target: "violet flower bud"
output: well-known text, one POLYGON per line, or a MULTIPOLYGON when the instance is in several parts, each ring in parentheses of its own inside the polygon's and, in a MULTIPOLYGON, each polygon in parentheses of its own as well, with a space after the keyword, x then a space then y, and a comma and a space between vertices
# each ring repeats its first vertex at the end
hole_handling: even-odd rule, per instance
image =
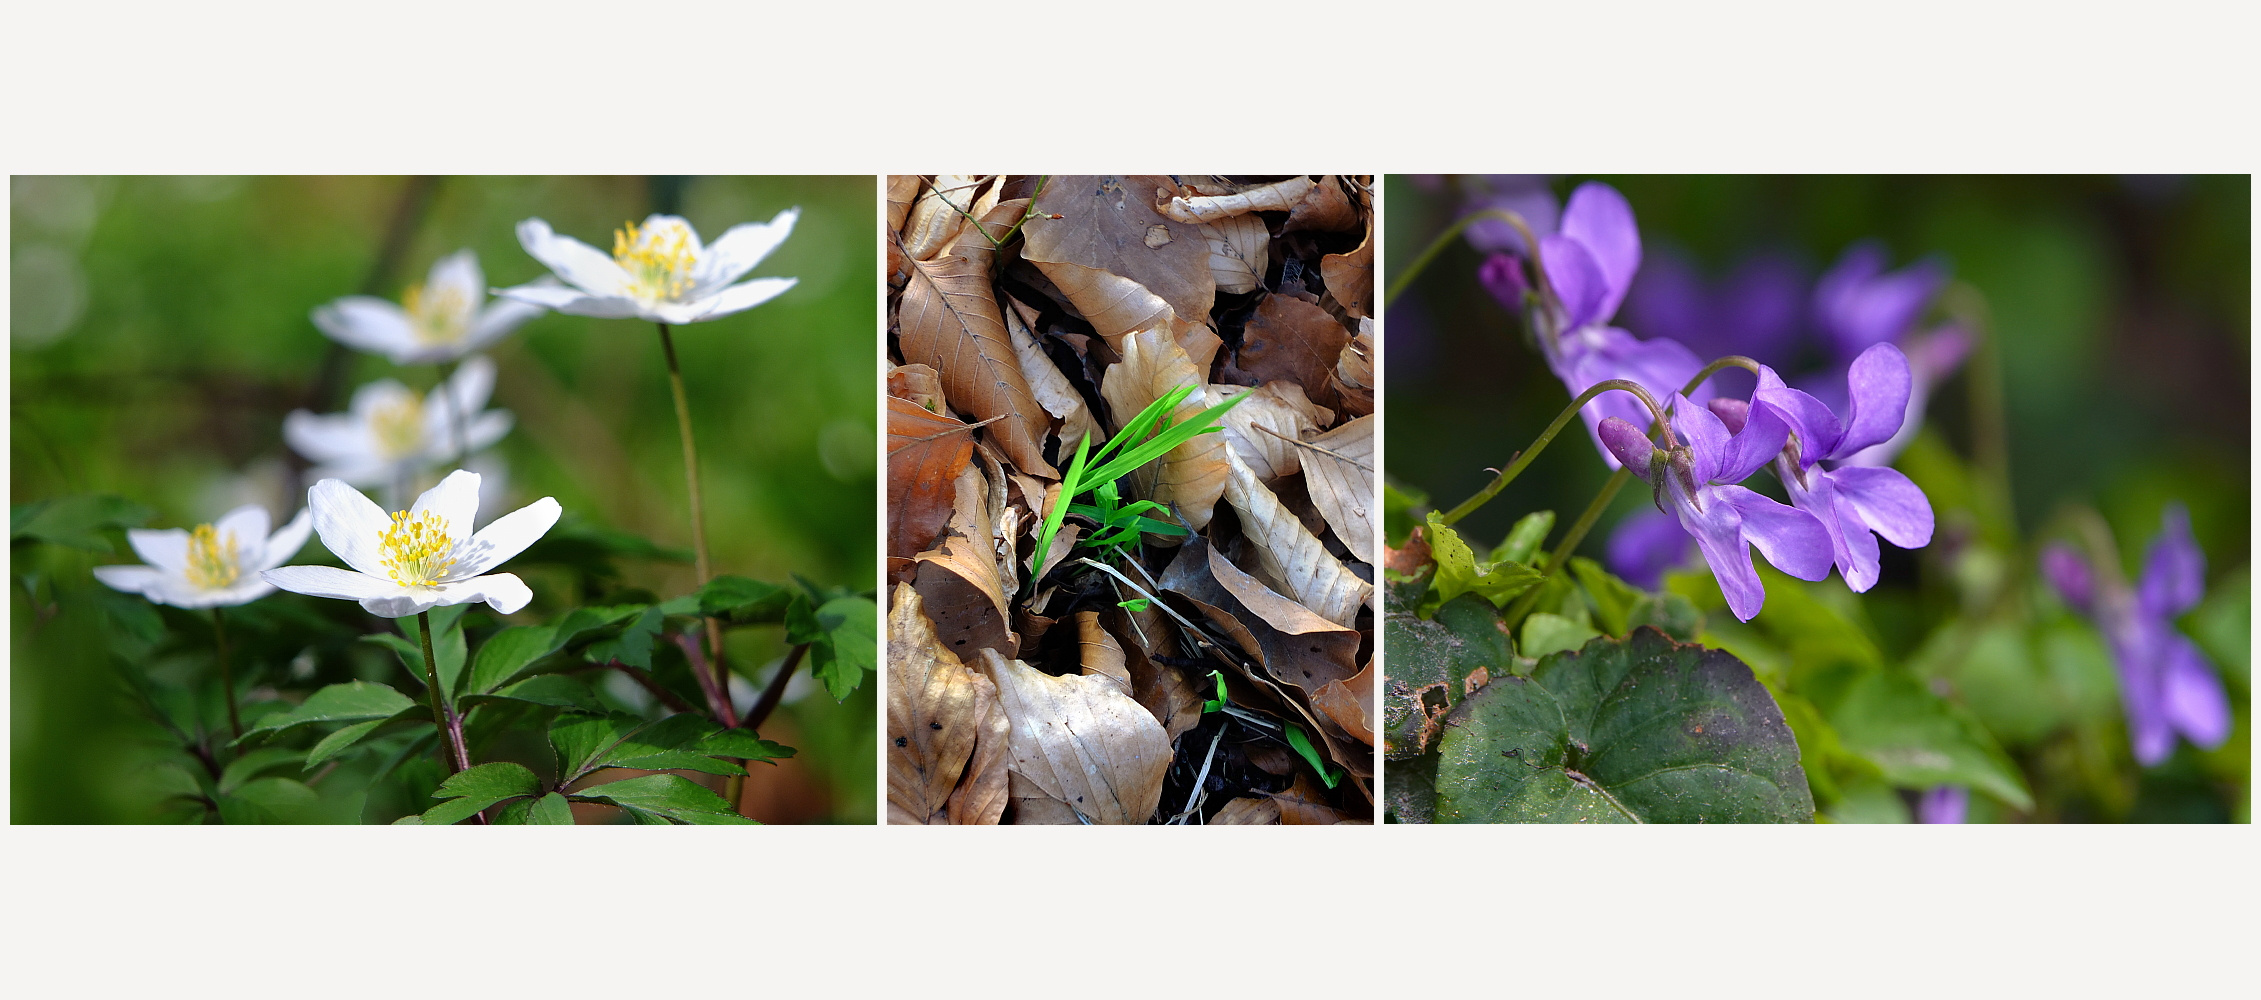
POLYGON ((1480 267, 1478 275, 1481 283, 1504 308, 1513 313, 1520 313, 1523 307, 1523 297, 1529 286, 1524 277, 1521 259, 1512 253, 1494 253, 1488 257, 1480 267))
POLYGON ((2056 542, 2046 547, 2040 557, 2040 567, 2044 575, 2067 604, 2080 613, 2089 614, 2093 605, 2093 579, 2088 564, 2074 548, 2066 543, 2056 542))

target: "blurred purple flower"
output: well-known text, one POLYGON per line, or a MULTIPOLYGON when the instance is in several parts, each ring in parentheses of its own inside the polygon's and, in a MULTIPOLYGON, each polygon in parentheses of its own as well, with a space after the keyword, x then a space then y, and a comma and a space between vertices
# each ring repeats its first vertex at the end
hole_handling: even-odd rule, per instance
POLYGON ((1911 377, 1906 356, 1890 343, 1878 343, 1865 350, 1848 368, 1845 420, 1811 395, 1786 386, 1771 368, 1762 367, 1751 413, 1772 412, 1791 429, 1788 447, 1776 459, 1776 471, 1795 507, 1814 515, 1827 529, 1835 563, 1850 590, 1867 592, 1878 580, 1880 558, 1877 534, 1901 548, 1918 548, 1930 543, 1935 521, 1926 495, 1896 469, 1840 464, 1828 469, 1822 461, 1843 459, 1892 437, 1901 428, 1910 393, 1911 377))
POLYGON ((1918 800, 1916 811, 1917 822, 1927 824, 1965 824, 1969 795, 1963 786, 1941 785, 1923 792, 1918 800))
MULTIPOLYGON (((1744 428, 1732 435, 1716 413, 1675 393, 1670 402, 1672 425, 1679 438, 1670 451, 1657 449, 1635 424, 1614 416, 1603 421, 1599 434, 1618 459, 1652 484, 1658 509, 1675 514, 1682 529, 1692 536, 1719 585, 1733 615, 1748 622, 1763 607, 1764 591, 1748 552, 1754 544, 1772 565, 1800 579, 1819 580, 1827 576, 1832 557, 1830 532, 1812 515, 1736 485, 1781 452, 1789 432, 1786 423, 1770 409, 1748 410, 1744 428)), ((1740 401, 1722 401, 1739 409, 1740 401)))
POLYGON ((1621 520, 1608 541, 1605 557, 1611 572, 1643 590, 1656 590, 1661 586, 1663 573, 1687 564, 1695 553, 1692 539, 1672 515, 1649 509, 1638 509, 1621 520))
MULTIPOLYGON (((1488 209, 1499 209, 1514 212, 1523 217, 1535 236, 1542 237, 1554 231, 1560 217, 1558 205, 1545 175, 1465 175, 1457 179, 1462 190, 1461 217, 1488 209)), ((1483 254, 1511 253, 1526 256, 1530 252, 1513 226, 1496 218, 1473 222, 1464 232, 1464 238, 1470 247, 1483 254)))
POLYGON ((1503 308, 1519 315, 1524 307, 1523 297, 1529 286, 1523 275, 1523 259, 1514 253, 1494 252, 1479 267, 1479 281, 1503 308))
POLYGON ((2044 576, 2070 607, 2084 615, 2093 614, 2093 579, 2088 566, 2075 548, 2063 542, 2053 542, 2045 548, 2040 557, 2040 566, 2044 576))
POLYGON ((1837 262, 1814 286, 1813 319, 1823 342, 1842 360, 1850 360, 1877 343, 1897 342, 1913 325, 1947 281, 1946 267, 1930 258, 1892 272, 1886 272, 1887 254, 1880 242, 1867 240, 1850 245, 1837 262))
POLYGON ((2148 549, 2145 567, 2131 594, 2106 572, 2094 572, 2094 586, 2084 592, 2081 585, 2091 581, 2091 572, 2072 573, 2064 555, 2044 554, 2044 573, 2074 607, 2086 607, 2106 635, 2118 668, 2134 757, 2145 766, 2159 764, 2171 754, 2178 736, 2202 748, 2218 747, 2228 736, 2232 720, 2225 691, 2210 662, 2189 639, 2173 628, 2172 620, 2194 607, 2204 595, 2204 556, 2192 536, 2187 511, 2179 502, 2164 510, 2162 530, 2148 549))
MULTIPOLYGON (((1778 368, 1793 361, 1804 318, 1806 284, 1796 263, 1781 254, 1763 253, 1746 258, 1729 276, 1715 284, 1706 282, 1685 255, 1665 247, 1648 258, 1625 303, 1631 327, 1647 339, 1663 338, 1679 341, 1705 360, 1739 354, 1778 368)), ((1721 394, 1748 396, 1750 377, 1746 372, 1720 372, 1718 386, 1721 394)))

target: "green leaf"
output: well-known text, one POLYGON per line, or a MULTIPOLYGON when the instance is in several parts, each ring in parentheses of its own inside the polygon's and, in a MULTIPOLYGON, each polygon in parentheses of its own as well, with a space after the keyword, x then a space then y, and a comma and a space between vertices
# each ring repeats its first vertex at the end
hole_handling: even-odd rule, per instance
POLYGON ((330 722, 352 723, 388 719, 406 712, 429 709, 386 685, 364 681, 353 681, 322 688, 297 707, 265 716, 246 732, 245 738, 261 733, 278 733, 303 725, 330 722))
POLYGON ((814 616, 825 637, 810 647, 812 675, 824 683, 836 701, 844 701, 860 684, 865 673, 877 669, 877 606, 869 599, 858 596, 832 599, 816 609, 814 616))
POLYGON ((559 793, 551 792, 533 801, 524 822, 534 825, 572 825, 574 822, 569 803, 566 797, 559 793))
POLYGON ((1927 690, 1918 680, 1890 670, 1863 670, 1848 677, 1836 677, 1813 697, 1846 749, 1877 765, 1890 785, 1921 789, 1943 784, 1961 785, 1986 793, 2018 810, 2030 810, 2034 803, 2016 766, 1969 714, 1927 690))
POLYGON ((462 700, 466 706, 513 701, 528 704, 571 709, 599 714, 605 710, 584 680, 554 673, 531 677, 506 686, 492 693, 469 695, 462 700))
POLYGON ((1687 597, 1673 593, 1644 594, 1628 615, 1625 633, 1644 626, 1655 627, 1679 642, 1695 642, 1704 629, 1705 617, 1687 597))
POLYGON ((1600 634, 1595 629, 1563 616, 1546 612, 1535 612, 1528 615, 1522 623, 1522 635, 1518 651, 1523 657, 1537 659, 1559 652, 1577 649, 1600 634))
POLYGON ((749 761, 769 762, 780 759, 793 757, 797 752, 794 748, 760 738, 752 732, 743 728, 721 729, 701 738, 688 747, 692 752, 749 761))
POLYGON ((313 822, 318 819, 319 797, 311 787, 293 779, 269 776, 257 778, 221 798, 219 804, 222 821, 230 825, 292 824, 313 822))
POLYGON ((1552 654, 1539 662, 1531 677, 1496 678, 1456 709, 1440 741, 1435 810, 1438 822, 1810 822, 1814 809, 1794 737, 1774 701, 1747 666, 1724 652, 1674 643, 1655 630, 1640 630, 1627 640, 1593 639, 1581 651, 1552 654))
POLYGON ((1284 728, 1286 741, 1321 778, 1327 788, 1335 788, 1342 777, 1339 769, 1332 768, 1321 756, 1302 729, 1293 723, 1285 723, 1284 728))
POLYGON ((623 664, 645 670, 651 669, 652 650, 656 639, 664 628, 666 614, 660 606, 645 607, 638 617, 616 636, 591 643, 582 656, 588 662, 602 664, 616 660, 623 664))
MULTIPOLYGON (((1629 631, 1631 614, 1648 595, 1612 574, 1595 561, 1584 557, 1571 557, 1568 567, 1591 600, 1595 622, 1601 634, 1622 637, 1629 631)), ((1525 649, 1525 656, 1541 655, 1525 649)))
POLYGON ((1413 516, 1413 511, 1430 503, 1430 498, 1426 493, 1416 488, 1403 485, 1385 476, 1383 486, 1385 539, 1391 547, 1402 547, 1408 540, 1414 527, 1419 523, 1413 516))
POLYGON ((121 497, 103 494, 69 496, 16 506, 11 509, 11 542, 38 541, 107 554, 119 552, 105 532, 143 526, 155 513, 152 509, 121 497))
POLYGON ((1506 539, 1492 552, 1491 561, 1530 564, 1540 552, 1544 541, 1554 527, 1556 516, 1552 510, 1543 510, 1524 515, 1511 529, 1506 539))
POLYGON ((390 719, 373 719, 342 727, 325 737, 305 754, 304 769, 312 769, 344 753, 388 723, 390 719))
POLYGON ((427 825, 449 825, 462 821, 487 808, 509 800, 539 794, 542 785, 536 775, 524 766, 508 762, 496 762, 473 767, 449 777, 432 796, 447 800, 422 813, 422 822, 427 825))
POLYGON ((1517 562, 1477 563, 1472 550, 1452 528, 1443 523, 1439 514, 1430 511, 1426 537, 1437 568, 1428 594, 1423 597, 1415 611, 1426 618, 1443 604, 1467 593, 1477 593, 1497 607, 1504 607, 1511 600, 1539 582, 1541 576, 1536 570, 1517 562))
POLYGON ((558 755, 562 780, 568 783, 603 767, 625 767, 649 770, 685 769, 725 775, 742 775, 744 770, 727 758, 766 760, 792 756, 793 750, 741 730, 726 730, 701 716, 683 712, 655 723, 625 714, 602 716, 561 715, 551 724, 550 740, 558 755))
POLYGON ((627 779, 586 788, 572 794, 574 800, 610 803, 625 809, 640 821, 658 820, 689 824, 754 824, 751 820, 737 814, 721 796, 678 775, 660 774, 627 779))
POLYGON ((250 780, 270 771, 298 763, 304 755, 304 751, 288 748, 265 747, 245 752, 227 765, 218 780, 217 787, 221 792, 232 792, 250 780))
POLYGON ((698 613, 704 616, 725 618, 736 624, 773 623, 782 620, 790 592, 785 587, 743 577, 724 575, 710 580, 696 595, 698 613))
POLYGON ((1514 658, 1497 610, 1478 595, 1464 595, 1444 603, 1429 620, 1415 615, 1406 603, 1403 586, 1385 587, 1384 643, 1388 658, 1383 694, 1385 750, 1390 761, 1412 758, 1432 750, 1443 716, 1467 695, 1472 676, 1477 683, 1509 674, 1514 658))
POLYGON ((488 638, 481 647, 473 663, 469 692, 481 694, 488 693, 515 678, 521 670, 555 650, 557 634, 553 626, 508 626, 488 638))

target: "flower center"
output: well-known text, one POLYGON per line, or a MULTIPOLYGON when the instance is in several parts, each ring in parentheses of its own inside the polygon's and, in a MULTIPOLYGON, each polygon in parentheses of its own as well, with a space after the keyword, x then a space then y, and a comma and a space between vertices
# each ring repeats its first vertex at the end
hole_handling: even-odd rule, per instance
POLYGON ((189 543, 185 576, 192 584, 207 590, 223 589, 233 584, 240 575, 238 540, 234 532, 221 536, 211 524, 202 524, 193 529, 189 543))
POLYGON ((392 513, 392 524, 380 534, 380 562, 392 581, 403 586, 416 587, 433 587, 455 562, 450 556, 453 546, 445 521, 434 511, 426 511, 412 517, 405 511, 392 513))
POLYGON ((630 222, 615 233, 614 260, 631 275, 633 284, 629 291, 632 296, 649 301, 672 300, 683 294, 692 284, 691 272, 697 260, 697 253, 692 246, 693 237, 687 225, 679 221, 666 221, 648 228, 630 222))
POLYGON ((414 393, 409 393, 396 400, 377 406, 371 414, 370 426, 382 453, 388 458, 397 460, 413 455, 423 445, 425 433, 422 397, 414 393))
POLYGON ((458 287, 443 287, 428 295, 423 284, 412 284, 403 292, 402 307, 408 318, 412 332, 419 342, 428 344, 453 343, 462 339, 468 329, 472 305, 458 287))

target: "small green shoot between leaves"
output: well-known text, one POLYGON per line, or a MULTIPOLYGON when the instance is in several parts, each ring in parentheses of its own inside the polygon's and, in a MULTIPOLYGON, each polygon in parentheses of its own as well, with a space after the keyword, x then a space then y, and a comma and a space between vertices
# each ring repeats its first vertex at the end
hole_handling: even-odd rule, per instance
POLYGON ((1244 392, 1179 424, 1167 424, 1167 417, 1196 387, 1182 385, 1147 406, 1095 454, 1091 454, 1089 436, 1083 438, 1063 479, 1059 499, 1046 514, 1037 543, 1036 560, 1029 579, 1041 580, 1049 547, 1066 514, 1070 511, 1097 519, 1101 526, 1086 543, 1094 547, 1119 547, 1133 543, 1140 533, 1188 534, 1181 525, 1141 515, 1168 509, 1148 499, 1121 506, 1116 481, 1201 434, 1221 430, 1215 425, 1225 411, 1248 396, 1244 392), (1093 494, 1096 504, 1079 504, 1072 501, 1086 493, 1093 494), (1117 453, 1128 441, 1138 443, 1117 453))

